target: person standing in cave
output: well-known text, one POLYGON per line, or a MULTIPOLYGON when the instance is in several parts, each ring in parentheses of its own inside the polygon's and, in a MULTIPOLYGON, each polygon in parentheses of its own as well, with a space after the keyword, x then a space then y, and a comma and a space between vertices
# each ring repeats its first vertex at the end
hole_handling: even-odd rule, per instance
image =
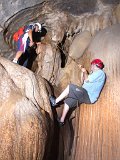
POLYGON ((41 44, 41 31, 42 27, 41 24, 37 23, 35 23, 32 28, 32 25, 30 29, 30 27, 27 27, 26 31, 27 30, 23 38, 23 42, 25 45, 25 53, 21 55, 18 61, 18 65, 19 64, 29 69, 33 68, 32 67, 33 62, 35 59, 37 55, 36 50, 38 44, 41 44))
POLYGON ((14 59, 13 60, 14 63, 18 63, 18 60, 20 57, 25 51, 28 47, 29 46, 33 46, 34 42, 33 43, 33 38, 32 37, 33 31, 37 32, 41 30, 41 24, 37 23, 35 24, 31 24, 25 27, 24 26, 24 31, 21 35, 16 38, 18 38, 17 43, 17 52, 14 59), (36 27, 37 26, 39 27, 36 27))
POLYGON ((90 104, 95 103, 100 95, 102 89, 105 83, 106 75, 104 71, 103 70, 104 66, 103 62, 99 59, 94 59, 91 63, 91 71, 89 75, 87 71, 84 67, 83 68, 80 64, 79 67, 81 70, 81 78, 82 86, 80 87, 76 85, 72 84, 69 84, 65 90, 61 93, 59 97, 55 99, 52 95, 50 98, 50 102, 52 106, 53 107, 57 106, 59 102, 63 100, 64 98, 64 106, 61 118, 59 119, 58 120, 60 126, 64 125, 64 122, 67 114, 70 108, 76 107, 76 106, 81 104, 83 103, 90 104))
POLYGON ((17 44, 18 48, 18 50, 15 57, 13 61, 15 63, 17 63, 26 67, 30 69, 32 65, 32 63, 34 59, 37 55, 36 53, 36 49, 38 44, 41 44, 41 38, 46 35, 46 30, 45 30, 40 23, 34 23, 36 24, 31 24, 26 27, 25 30, 24 34, 20 36, 17 44), (44 29, 44 31, 42 30, 44 29))

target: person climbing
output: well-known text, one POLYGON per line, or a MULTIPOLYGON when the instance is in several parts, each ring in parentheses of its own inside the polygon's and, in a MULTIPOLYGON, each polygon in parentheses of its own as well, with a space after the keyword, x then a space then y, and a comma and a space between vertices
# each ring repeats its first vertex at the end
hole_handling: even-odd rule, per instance
POLYGON ((61 93, 59 97, 55 99, 55 97, 51 96, 50 98, 50 102, 52 106, 53 107, 57 106, 59 102, 63 100, 64 98, 64 106, 61 118, 59 119, 58 120, 60 126, 63 126, 64 124, 65 119, 68 112, 70 108, 76 107, 76 106, 81 104, 83 103, 87 104, 91 104, 95 103, 100 95, 102 89, 105 83, 106 77, 106 75, 104 71, 103 70, 104 66, 103 62, 99 59, 94 59, 91 63, 91 71, 89 75, 87 71, 87 70, 83 67, 80 65, 78 65, 81 70, 81 78, 82 86, 80 87, 76 85, 72 84, 69 84, 65 90, 61 93))
POLYGON ((24 27, 24 33, 18 37, 17 46, 17 52, 13 60, 14 63, 18 63, 19 65, 19 62, 18 61, 22 54, 26 52, 26 51, 29 47, 33 47, 34 45, 34 48, 39 41, 40 44, 41 39, 39 38, 41 38, 40 34, 42 27, 43 26, 39 23, 34 23, 36 24, 29 24, 28 26, 24 27))

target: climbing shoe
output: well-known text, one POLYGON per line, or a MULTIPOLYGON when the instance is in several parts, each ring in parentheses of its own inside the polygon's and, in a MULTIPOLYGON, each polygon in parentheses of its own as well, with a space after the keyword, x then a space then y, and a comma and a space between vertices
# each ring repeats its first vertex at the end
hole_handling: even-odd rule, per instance
POLYGON ((62 127, 64 124, 64 122, 59 122, 59 126, 62 127))
POLYGON ((59 127, 62 127, 65 123, 60 121, 60 118, 57 118, 57 120, 59 127))
POLYGON ((19 61, 15 59, 14 58, 12 62, 17 64, 18 62, 19 61))
POLYGON ((56 102, 56 101, 55 97, 52 96, 48 99, 50 99, 51 106, 54 107, 57 105, 56 102))

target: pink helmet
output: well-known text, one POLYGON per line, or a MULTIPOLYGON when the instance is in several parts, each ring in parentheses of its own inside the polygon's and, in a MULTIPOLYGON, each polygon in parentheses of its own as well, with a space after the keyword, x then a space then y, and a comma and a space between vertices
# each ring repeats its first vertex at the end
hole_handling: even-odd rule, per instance
POLYGON ((94 59, 91 63, 91 64, 95 64, 98 68, 103 69, 104 67, 104 66, 103 62, 99 59, 94 59))

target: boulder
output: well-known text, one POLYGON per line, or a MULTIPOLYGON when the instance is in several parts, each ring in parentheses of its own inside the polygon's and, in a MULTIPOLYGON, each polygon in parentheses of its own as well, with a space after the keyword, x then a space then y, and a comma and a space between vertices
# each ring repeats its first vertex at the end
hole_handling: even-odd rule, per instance
MULTIPOLYGON (((49 128, 52 124, 52 115, 48 114, 52 112, 49 106, 49 102, 47 97, 47 93, 44 86, 46 84, 41 80, 40 84, 44 87, 39 88, 37 80, 33 73, 27 69, 11 62, 1 57, 0 58, 0 72, 1 76, 0 81, 0 131, 1 129, 0 136, 0 159, 4 160, 8 159, 11 160, 15 159, 19 160, 34 159, 32 160, 38 159, 42 160, 46 151, 45 147, 48 142, 48 138, 51 134, 48 135, 49 128), (46 109, 44 108, 46 104, 46 109)), ((47 149, 49 150, 49 146, 47 149)))
POLYGON ((114 11, 115 13, 116 18, 118 23, 120 23, 120 3, 115 9, 114 11))
POLYGON ((35 73, 37 76, 41 76, 51 83, 51 84, 55 84, 57 79, 57 76, 59 72, 58 73, 61 64, 60 61, 61 63, 61 58, 59 52, 57 51, 57 47, 55 45, 47 44, 42 44, 38 46, 37 51, 38 55, 36 60, 36 64, 37 68, 36 67, 35 73))
POLYGON ((64 67, 66 68, 63 68, 60 70, 58 78, 56 83, 56 87, 59 88, 57 92, 59 91, 59 94, 66 88, 68 84, 72 83, 78 85, 79 85, 81 84, 80 79, 80 73, 81 73, 79 68, 76 62, 72 60, 71 61, 71 62, 64 67))
POLYGON ((85 31, 81 33, 76 36, 73 41, 69 49, 69 56, 73 58, 74 59, 79 59, 83 54, 85 50, 88 46, 90 42, 92 37, 91 36, 90 32, 89 31, 85 31))

